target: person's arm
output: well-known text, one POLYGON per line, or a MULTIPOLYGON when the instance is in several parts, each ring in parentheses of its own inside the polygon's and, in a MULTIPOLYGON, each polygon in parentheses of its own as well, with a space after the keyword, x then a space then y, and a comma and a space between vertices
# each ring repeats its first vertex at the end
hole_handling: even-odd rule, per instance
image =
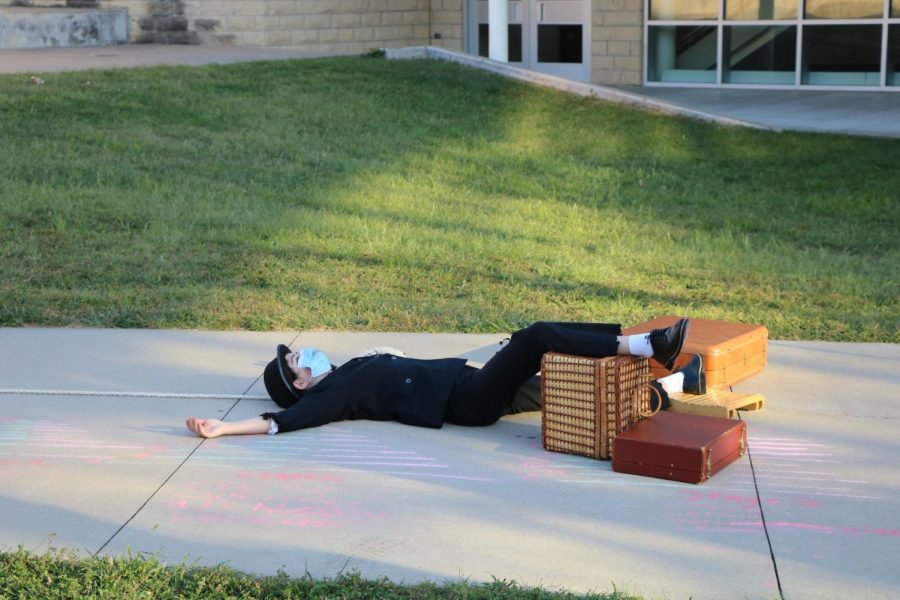
POLYGON ((198 435, 205 438, 212 438, 224 435, 259 434, 266 434, 269 430, 270 424, 268 419, 258 417, 239 421, 227 422, 216 419, 201 419, 191 416, 186 419, 186 424, 189 430, 198 435))

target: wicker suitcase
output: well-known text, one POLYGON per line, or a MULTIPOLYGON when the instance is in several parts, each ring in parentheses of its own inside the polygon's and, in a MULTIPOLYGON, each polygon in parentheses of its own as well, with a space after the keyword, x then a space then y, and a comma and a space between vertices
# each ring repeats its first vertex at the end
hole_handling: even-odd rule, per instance
POLYGON ((612 467, 613 471, 690 483, 701 483, 741 457, 746 451, 746 423, 736 420, 670 412, 665 411, 645 420, 615 438, 612 467))
POLYGON ((610 459, 614 437, 650 414, 649 360, 645 358, 630 356, 595 358, 575 356, 551 352, 544 355, 542 362, 541 389, 542 411, 542 443, 546 450, 580 455, 598 459, 610 459))
MULTIPOLYGON (((707 387, 714 390, 727 389, 732 385, 762 371, 767 364, 767 353, 768 331, 765 326, 733 322, 692 318, 689 332, 681 353, 676 361, 676 368, 687 363, 696 354, 702 355, 706 374, 707 387)), ((681 317, 673 316, 665 316, 624 329, 623 333, 627 335, 648 332, 653 329, 667 327, 675 323, 681 317)), ((654 379, 662 377, 672 373, 655 361, 651 360, 651 372, 654 379)))

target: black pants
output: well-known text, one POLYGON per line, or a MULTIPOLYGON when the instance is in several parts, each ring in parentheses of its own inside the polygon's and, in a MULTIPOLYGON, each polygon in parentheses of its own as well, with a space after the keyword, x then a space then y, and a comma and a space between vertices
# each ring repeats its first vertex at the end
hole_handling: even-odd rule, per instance
POLYGON ((543 354, 550 351, 598 358, 615 355, 618 347, 616 336, 621 335, 621 326, 615 324, 560 323, 537 322, 513 334, 507 344, 499 351, 480 369, 467 366, 459 375, 449 399, 445 417, 446 422, 460 425, 483 426, 495 423, 507 410, 519 388, 540 370, 540 364, 543 354))

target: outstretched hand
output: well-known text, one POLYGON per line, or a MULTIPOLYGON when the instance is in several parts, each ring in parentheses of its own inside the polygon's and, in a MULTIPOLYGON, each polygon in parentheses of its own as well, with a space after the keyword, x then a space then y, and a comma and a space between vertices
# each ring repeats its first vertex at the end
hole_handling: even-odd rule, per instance
POLYGON ((213 438, 222 435, 226 433, 225 429, 226 425, 223 421, 216 419, 201 419, 191 416, 186 419, 186 425, 189 430, 198 435, 205 438, 213 438))

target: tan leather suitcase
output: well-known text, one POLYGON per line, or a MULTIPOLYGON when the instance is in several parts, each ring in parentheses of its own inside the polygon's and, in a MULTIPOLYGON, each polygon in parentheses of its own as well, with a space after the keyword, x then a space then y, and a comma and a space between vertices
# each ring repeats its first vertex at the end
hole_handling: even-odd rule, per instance
POLYGON ((689 483, 701 483, 741 457, 746 451, 746 423, 736 420, 662 411, 616 436, 613 445, 612 467, 615 472, 626 473, 689 483))
MULTIPOLYGON (((691 318, 690 329, 682 350, 677 359, 675 369, 685 364, 696 354, 702 354, 708 388, 715 390, 726 389, 732 385, 762 371, 767 363, 768 330, 764 326, 725 321, 691 318)), ((627 335, 648 332, 653 329, 669 327, 682 317, 669 315, 623 329, 623 333, 627 335)), ((651 360, 651 373, 654 378, 660 378, 671 373, 656 361, 651 360)))

